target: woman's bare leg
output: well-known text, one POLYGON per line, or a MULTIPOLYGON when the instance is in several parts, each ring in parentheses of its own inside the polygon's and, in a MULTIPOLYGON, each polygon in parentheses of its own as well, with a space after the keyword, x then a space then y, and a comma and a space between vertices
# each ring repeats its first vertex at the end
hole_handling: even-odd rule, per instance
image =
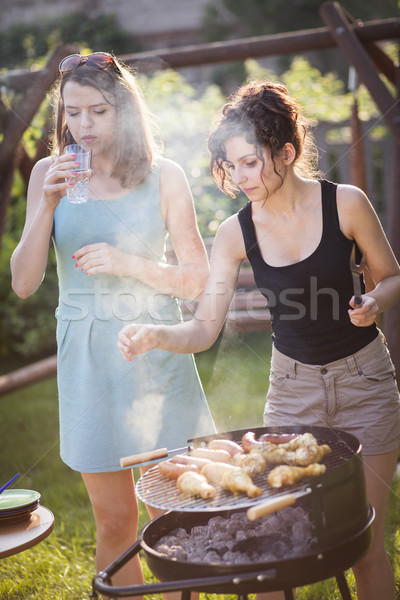
POLYGON ((366 479, 368 500, 375 510, 375 520, 373 526, 374 537, 371 548, 367 555, 358 563, 353 568, 356 581, 357 600, 376 600, 380 598, 384 600, 396 600, 396 591, 393 571, 387 556, 384 545, 384 530, 386 511, 392 481, 398 458, 398 449, 389 453, 371 456, 364 456, 364 467, 366 479))
MULTIPOLYGON (((132 470, 126 470, 104 473, 82 473, 82 477, 86 487, 92 506, 95 519, 97 532, 96 567, 98 572, 103 569, 130 547, 137 540, 138 518, 138 506, 136 497, 132 470)), ((119 570, 113 578, 113 585, 126 586, 144 583, 139 557, 137 554, 132 560, 119 570)), ((138 598, 136 595, 130 598, 138 598)))

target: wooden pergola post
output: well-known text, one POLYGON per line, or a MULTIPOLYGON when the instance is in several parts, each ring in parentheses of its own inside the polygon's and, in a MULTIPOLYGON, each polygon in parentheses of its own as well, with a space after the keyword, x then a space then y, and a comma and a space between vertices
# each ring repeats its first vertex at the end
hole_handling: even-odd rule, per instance
POLYGON ((350 167, 351 183, 367 193, 366 163, 364 147, 363 134, 358 108, 358 85, 357 76, 354 67, 350 67, 349 74, 349 88, 353 96, 353 100, 350 119, 351 127, 350 167))
MULTIPOLYGON (((396 257, 400 262, 400 143, 395 139, 393 143, 391 178, 390 195, 388 209, 388 237, 396 257)), ((399 303, 386 312, 384 316, 385 332, 399 380, 400 380, 400 305, 399 303)), ((400 66, 397 66, 397 83, 396 87, 397 91, 397 104, 400 105, 400 66)))

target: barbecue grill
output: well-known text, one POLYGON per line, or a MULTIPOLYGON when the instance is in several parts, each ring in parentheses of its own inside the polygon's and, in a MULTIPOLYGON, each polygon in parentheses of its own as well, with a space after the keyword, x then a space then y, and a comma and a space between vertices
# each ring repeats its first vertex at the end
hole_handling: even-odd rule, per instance
MULTIPOLYGON (((360 443, 355 437, 342 431, 319 427, 297 427, 263 428, 253 429, 257 437, 265 433, 312 433, 320 444, 329 444, 332 452, 322 460, 327 469, 323 475, 303 480, 290 488, 290 493, 270 488, 266 481, 268 472, 256 476, 253 480, 263 491, 263 495, 255 499, 221 490, 212 500, 187 498, 178 492, 174 483, 161 476, 155 466, 139 479, 136 486, 137 495, 145 503, 168 511, 144 527, 136 543, 93 579, 92 598, 97 598, 97 592, 112 597, 123 597, 181 590, 183 597, 190 597, 190 591, 237 595, 244 598, 251 593, 284 590, 286 600, 294 598, 291 589, 332 577, 336 578, 343 600, 352 599, 343 573, 364 556, 371 545, 374 513, 367 501, 360 443), (315 542, 310 551, 281 560, 263 561, 250 564, 195 563, 168 558, 154 548, 160 539, 179 527, 190 531, 194 526, 207 524, 211 516, 219 515, 225 517, 235 512, 247 510, 265 504, 267 512, 269 503, 287 497, 294 501, 306 511, 314 526, 315 542), (112 586, 111 577, 139 551, 143 551, 150 570, 161 583, 120 587, 112 586)), ((189 440, 189 447, 205 446, 210 439, 225 437, 239 442, 248 429, 189 440)))

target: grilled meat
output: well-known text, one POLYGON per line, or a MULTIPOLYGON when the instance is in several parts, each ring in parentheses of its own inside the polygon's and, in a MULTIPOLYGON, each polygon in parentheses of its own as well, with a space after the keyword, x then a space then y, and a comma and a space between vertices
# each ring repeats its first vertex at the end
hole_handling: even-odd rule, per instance
POLYGON ((232 457, 230 453, 225 450, 221 449, 213 449, 209 448, 197 447, 190 450, 189 455, 190 457, 194 457, 206 459, 216 462, 232 463, 232 457))
POLYGON ((299 436, 299 434, 283 433, 282 434, 276 433, 270 433, 262 434, 259 438, 259 440, 256 440, 254 432, 248 431, 242 438, 242 444, 243 448, 246 452, 250 452, 253 449, 257 449, 262 450, 267 447, 271 444, 276 445, 286 444, 299 436))
POLYGON ((174 462, 170 460, 160 462, 158 466, 160 474, 170 479, 176 479, 183 473, 189 471, 200 472, 199 467, 195 464, 186 464, 174 462))
POLYGON ((215 450, 221 450, 221 449, 226 451, 233 457, 238 454, 242 454, 244 451, 240 445, 233 441, 228 439, 213 439, 208 443, 207 448, 215 450))
POLYGON ((206 499, 214 497, 216 493, 216 489, 209 484, 205 476, 199 473, 192 471, 187 471, 180 475, 177 480, 177 487, 180 492, 190 495, 199 495, 201 498, 206 499))
POLYGON ((248 454, 242 455, 239 465, 243 471, 252 477, 259 473, 263 473, 266 469, 267 464, 265 459, 262 453, 257 449, 252 449, 248 454))
POLYGON ((306 467, 299 467, 287 465, 280 465, 271 470, 268 476, 268 482, 271 487, 276 488, 292 485, 305 477, 321 475, 326 472, 326 466, 318 464, 311 464, 306 467))
POLYGON ((274 444, 270 442, 258 442, 253 445, 248 455, 242 457, 240 465, 244 471, 251 475, 258 473, 263 472, 268 464, 275 464, 284 463, 290 465, 295 465, 304 466, 321 461, 323 457, 331 451, 329 445, 323 445, 319 446, 317 441, 311 433, 306 433, 297 436, 285 443, 274 444), (261 455, 262 459, 257 459, 257 453, 261 455))
POLYGON ((229 490, 234 493, 245 492, 249 498, 254 498, 259 496, 263 493, 262 490, 253 483, 249 475, 248 475, 238 467, 233 470, 226 470, 222 477, 221 483, 222 487, 229 490))
POLYGON ((207 465, 201 470, 201 474, 205 476, 210 484, 218 485, 234 493, 244 492, 251 498, 256 497, 262 494, 262 490, 252 483, 251 477, 238 467, 223 463, 212 463, 207 465))
POLYGON ((201 470, 201 474, 205 476, 208 482, 212 485, 221 485, 222 478, 225 472, 229 470, 234 470, 238 468, 227 463, 217 462, 211 462, 203 467, 201 470))

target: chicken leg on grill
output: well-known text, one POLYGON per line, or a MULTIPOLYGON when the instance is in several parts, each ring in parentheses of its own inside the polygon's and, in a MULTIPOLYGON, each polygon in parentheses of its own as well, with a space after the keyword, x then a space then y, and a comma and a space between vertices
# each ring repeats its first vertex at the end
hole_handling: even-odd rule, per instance
POLYGON ((310 433, 306 433, 298 436, 286 443, 276 444, 268 442, 258 443, 252 447, 249 453, 240 457, 240 467, 251 476, 265 471, 268 464, 275 464, 284 463, 288 465, 293 465, 306 466, 321 461, 331 450, 327 444, 319 445, 315 437, 310 433))
POLYGON ((321 475, 326 472, 326 466, 319 464, 312 464, 305 467, 298 467, 290 465, 280 465, 271 470, 271 471, 268 475, 268 482, 271 487, 276 488, 292 485, 305 477, 321 475))
POLYGON ((229 490, 234 493, 245 492, 249 498, 254 498, 259 496, 263 493, 262 489, 261 489, 254 484, 249 476, 245 472, 238 468, 236 469, 227 471, 223 474, 221 482, 222 487, 229 490))
POLYGON ((180 475, 177 480, 177 487, 180 492, 191 495, 199 495, 201 498, 206 499, 214 497, 216 493, 216 489, 209 484, 205 476, 193 471, 187 471, 180 475))
POLYGON ((247 475, 241 468, 223 463, 210 463, 202 468, 201 474, 204 475, 211 484, 219 485, 224 488, 234 493, 245 492, 250 497, 256 497, 262 494, 262 490, 255 485, 253 483, 249 475, 247 475))

